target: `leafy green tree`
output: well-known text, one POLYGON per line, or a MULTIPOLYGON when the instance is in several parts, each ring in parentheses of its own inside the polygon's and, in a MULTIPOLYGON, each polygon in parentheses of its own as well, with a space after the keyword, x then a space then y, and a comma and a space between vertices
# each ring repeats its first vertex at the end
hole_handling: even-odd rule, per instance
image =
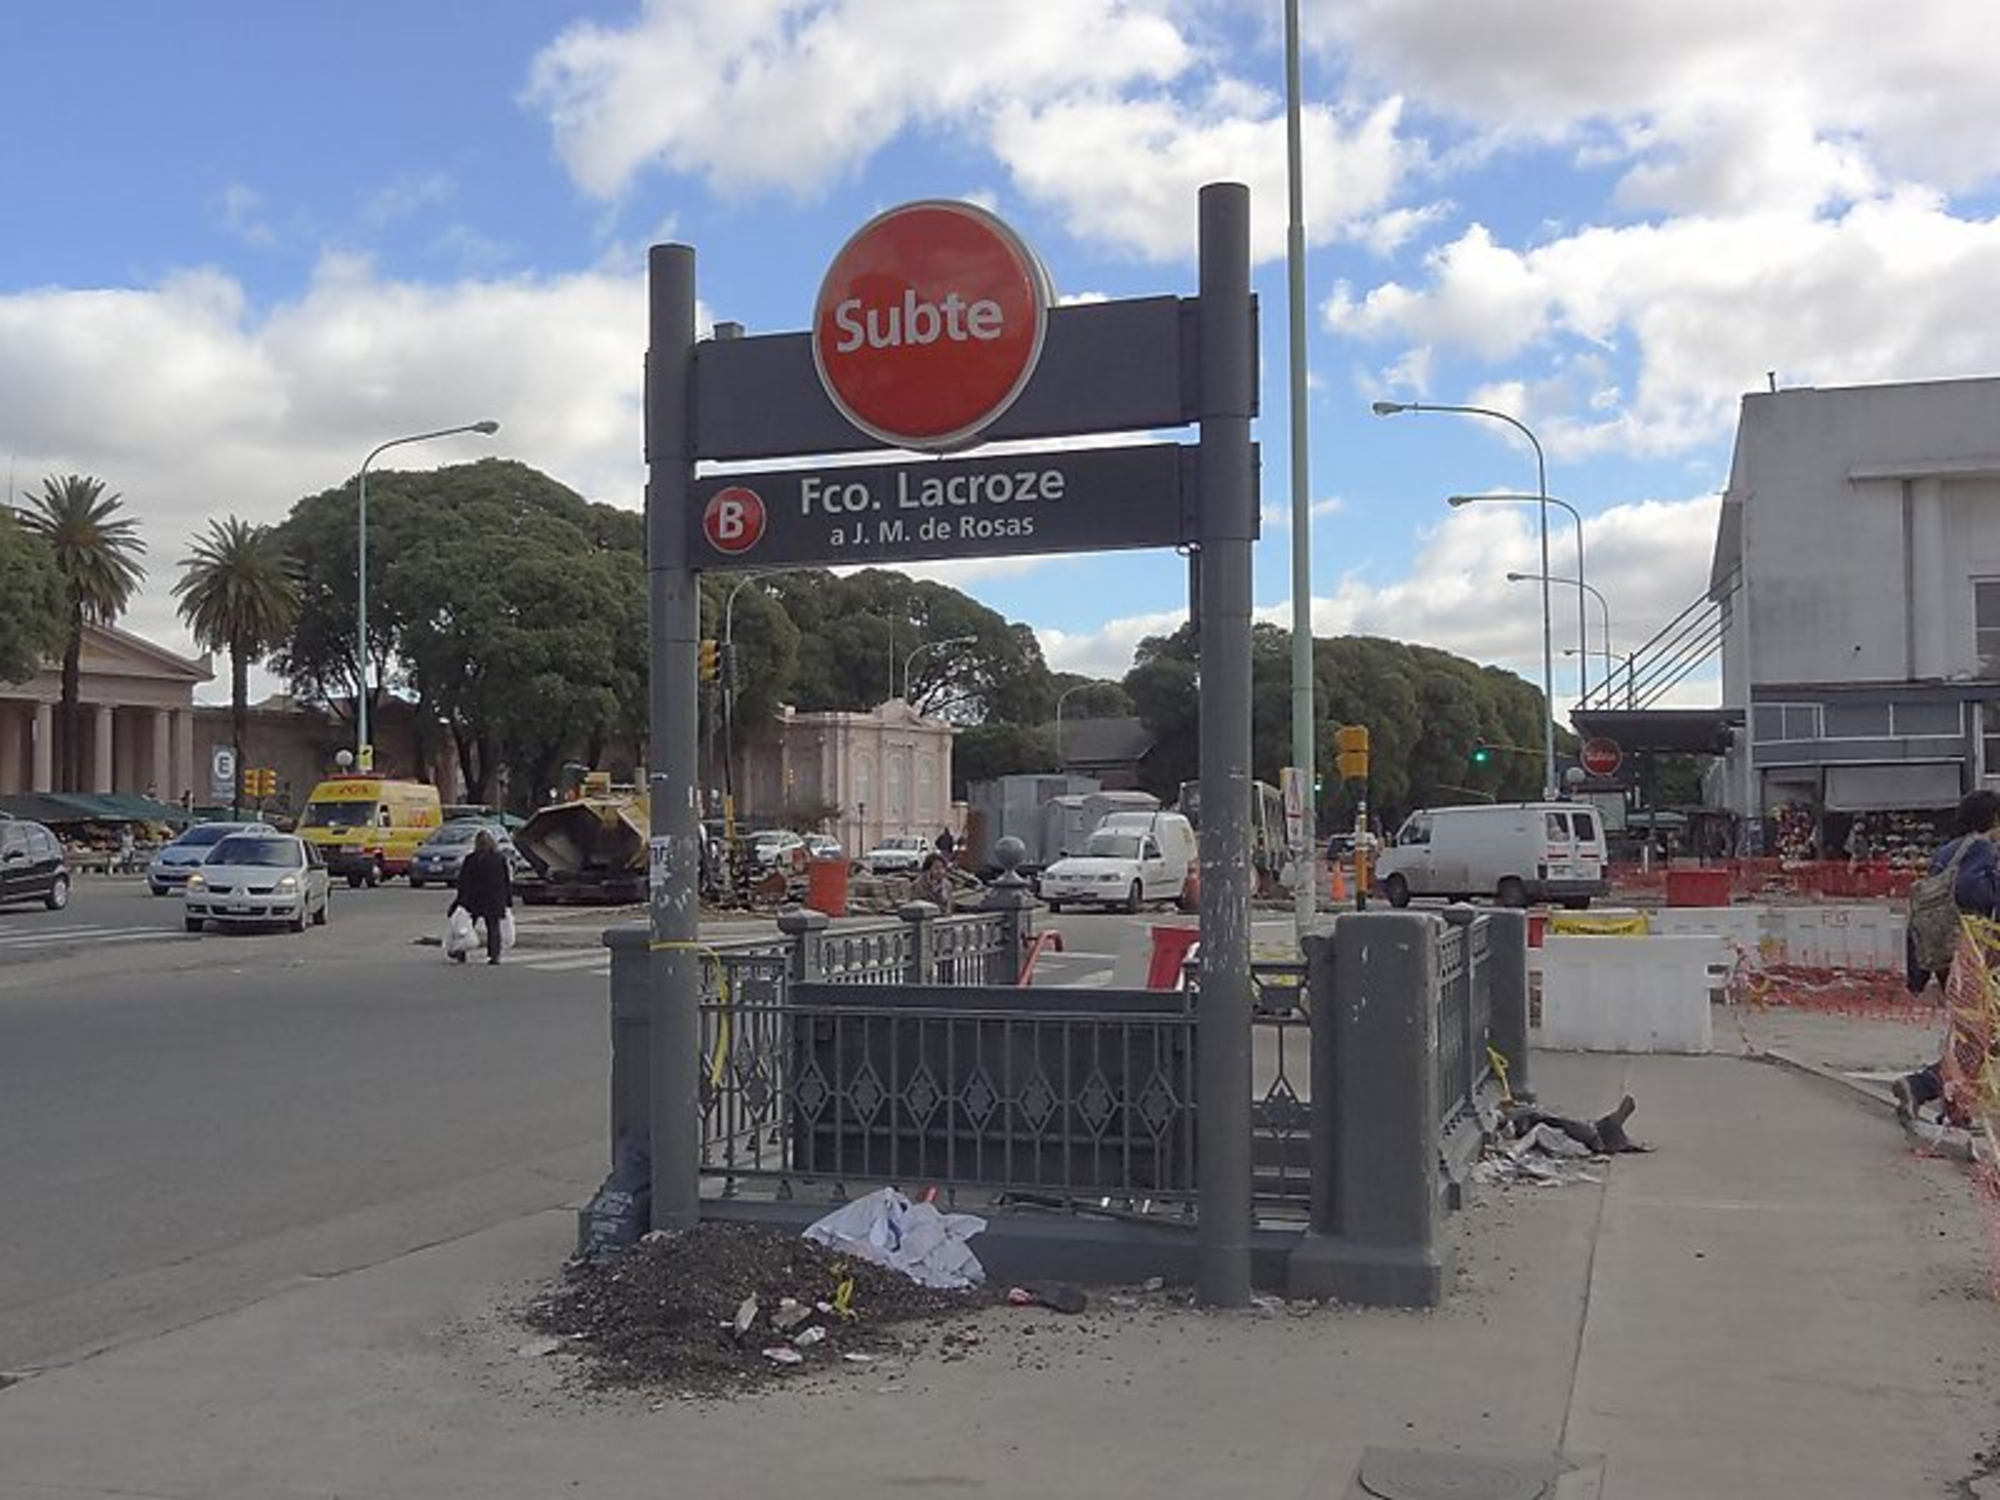
POLYGON ((0 598, 6 605, 0 609, 0 683, 21 682, 35 675, 47 659, 61 650, 64 642, 65 598, 63 579, 47 542, 21 525, 10 508, 0 505, 0 598))
POLYGON ((1086 719, 1130 717, 1135 710, 1130 697, 1118 680, 1094 679, 1078 673, 1056 672, 1051 675, 1050 690, 1062 700, 1061 715, 1064 723, 1086 719))
POLYGON ((73 791, 81 788, 83 755, 79 722, 81 649, 86 624, 111 625, 125 610, 145 573, 137 558, 146 550, 133 518, 121 515, 122 501, 118 495, 105 495, 105 484, 92 476, 72 475, 45 478, 41 493, 31 496, 20 517, 25 526, 47 543, 62 581, 66 630, 63 654, 60 716, 65 749, 62 789, 73 791))
POLYGON ((254 525, 232 516, 222 521, 210 520, 208 531, 193 541, 191 555, 181 560, 182 576, 173 588, 180 616, 204 649, 228 651, 231 663, 232 739, 237 751, 237 771, 233 799, 240 811, 248 751, 248 669, 286 639, 298 615, 300 600, 289 557, 279 548, 274 527, 254 525))

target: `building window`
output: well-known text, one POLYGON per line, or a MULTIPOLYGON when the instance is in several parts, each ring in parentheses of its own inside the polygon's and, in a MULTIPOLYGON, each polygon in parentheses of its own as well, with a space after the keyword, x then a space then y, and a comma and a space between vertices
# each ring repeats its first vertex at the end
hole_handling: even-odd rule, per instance
POLYGON ((1760 743, 1810 741, 1821 737, 1820 704, 1765 704, 1756 706, 1754 712, 1755 740, 1760 743))
POLYGON ((2000 702, 1981 705, 1982 727, 1982 770, 1985 778, 2000 778, 2000 702))
POLYGON ((1825 735, 1831 739, 1888 738, 1891 731, 1889 707, 1885 704, 1860 704, 1829 702, 1824 709, 1825 735))
POLYGON ((1985 678, 2000 678, 2000 580, 1973 580, 1975 624, 1975 644, 1979 675, 1985 678))
POLYGON ((1893 704, 1893 734, 1898 737, 1955 737, 1961 733, 1963 724, 1960 704, 1951 702, 1911 702, 1893 704))

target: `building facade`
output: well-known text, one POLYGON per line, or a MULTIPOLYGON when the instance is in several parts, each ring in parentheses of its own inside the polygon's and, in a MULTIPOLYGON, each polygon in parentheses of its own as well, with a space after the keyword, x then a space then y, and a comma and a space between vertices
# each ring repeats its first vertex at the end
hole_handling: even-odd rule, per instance
POLYGON ((1719 789, 1724 804, 1749 818, 1936 812, 1975 786, 2000 782, 2000 378, 1851 388, 1784 390, 1745 397, 1719 526, 1710 593, 1723 609, 1722 662, 1724 702, 1743 712, 1746 726, 1725 761, 1719 789))
POLYGON ((899 697, 866 712, 798 712, 788 707, 743 753, 738 815, 753 826, 792 826, 829 832, 856 855, 892 836, 931 836, 959 821, 950 797, 953 724, 921 715, 899 697))
POLYGON ((115 627, 86 626, 81 655, 79 733, 83 769, 79 785, 68 789, 60 785, 67 752, 61 725, 61 671, 58 663, 23 683, 0 685, 0 795, 64 790, 156 796, 169 801, 191 791, 200 799, 207 768, 197 747, 194 690, 214 677, 208 656, 193 661, 115 627))

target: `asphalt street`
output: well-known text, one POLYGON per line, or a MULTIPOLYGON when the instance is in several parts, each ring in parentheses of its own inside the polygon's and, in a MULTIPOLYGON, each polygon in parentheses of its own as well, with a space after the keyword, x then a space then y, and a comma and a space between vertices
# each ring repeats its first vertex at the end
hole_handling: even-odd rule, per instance
MULTIPOLYGON (((440 891, 334 889, 330 924, 299 936, 281 931, 185 934, 178 898, 150 898, 141 881, 82 878, 68 910, 0 909, 0 1272, 0 1370, 43 1364, 183 1324, 255 1299, 279 1284, 340 1273, 588 1194, 604 1172, 607 1125, 606 952, 592 941, 603 923, 592 915, 564 920, 566 946, 521 945, 501 967, 447 964, 433 945, 448 897, 440 891)), ((1150 925, 1190 921, 1170 913, 1042 919, 1065 934, 1067 953, 1048 955, 1041 983, 1100 985, 1143 961, 1150 925)))

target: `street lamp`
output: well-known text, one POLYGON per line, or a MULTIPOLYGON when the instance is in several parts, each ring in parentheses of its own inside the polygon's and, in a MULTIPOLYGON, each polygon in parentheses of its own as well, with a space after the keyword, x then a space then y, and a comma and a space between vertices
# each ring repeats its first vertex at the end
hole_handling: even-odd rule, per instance
POLYGON ((1560 792, 1557 776, 1553 698, 1553 665, 1554 655, 1549 585, 1546 578, 1549 568, 1548 505, 1545 454, 1537 437, 1525 423, 1505 412, 1480 406, 1379 400, 1370 405, 1376 416, 1390 416, 1408 412, 1441 413, 1477 416, 1502 422, 1518 430, 1530 442, 1536 456, 1537 482, 1536 496, 1540 511, 1543 647, 1545 706, 1544 722, 1545 794, 1552 801, 1560 792))
POLYGON ((1063 705, 1069 696, 1097 684, 1091 681, 1085 681, 1074 684, 1059 694, 1055 709, 1055 722, 1056 740, 1060 770, 1067 772, 1067 759, 1063 735, 1063 705))
MULTIPOLYGON (((1603 630, 1606 693, 1608 697, 1613 673, 1610 642, 1611 634, 1610 612, 1607 599, 1597 588, 1580 580, 1551 575, 1545 579, 1546 583, 1577 588, 1580 613, 1585 593, 1596 599, 1600 607, 1603 630)), ((1508 582, 1541 581, 1542 575, 1510 571, 1506 576, 1508 582)), ((1588 646, 1587 637, 1579 640, 1579 662, 1587 656, 1588 646)))
MULTIPOLYGON (((1620 653, 1613 648, 1607 635, 1604 653, 1606 667, 1605 688, 1605 707, 1613 707, 1616 665, 1622 659, 1627 680, 1626 697, 1626 708, 1630 710, 1636 708, 1636 651, 1620 653)), ((1576 648, 1565 648, 1563 654, 1567 656, 1584 655, 1576 648)))
MULTIPOLYGON (((1458 494, 1447 497, 1447 504, 1456 509, 1470 504, 1490 502, 1521 503, 1539 503, 1544 497, 1548 504, 1558 506, 1571 515, 1575 528, 1578 580, 1586 580, 1583 518, 1575 506, 1554 496, 1545 497, 1517 493, 1497 492, 1488 494, 1458 494)), ((1577 598, 1580 657, 1580 675, 1579 698, 1588 698, 1586 618, 1584 600, 1580 591, 1577 598)))
POLYGON ((911 667, 915 658, 926 651, 954 646, 977 644, 978 636, 968 635, 920 644, 905 656, 903 676, 903 697, 905 702, 909 702, 911 667))
POLYGON ((372 460, 390 448, 465 433, 496 434, 500 425, 496 420, 482 421, 395 438, 378 445, 364 458, 359 475, 358 521, 357 616, 358 684, 356 730, 356 769, 364 773, 373 769, 373 760, 369 736, 369 653, 367 637, 367 473, 372 460))

